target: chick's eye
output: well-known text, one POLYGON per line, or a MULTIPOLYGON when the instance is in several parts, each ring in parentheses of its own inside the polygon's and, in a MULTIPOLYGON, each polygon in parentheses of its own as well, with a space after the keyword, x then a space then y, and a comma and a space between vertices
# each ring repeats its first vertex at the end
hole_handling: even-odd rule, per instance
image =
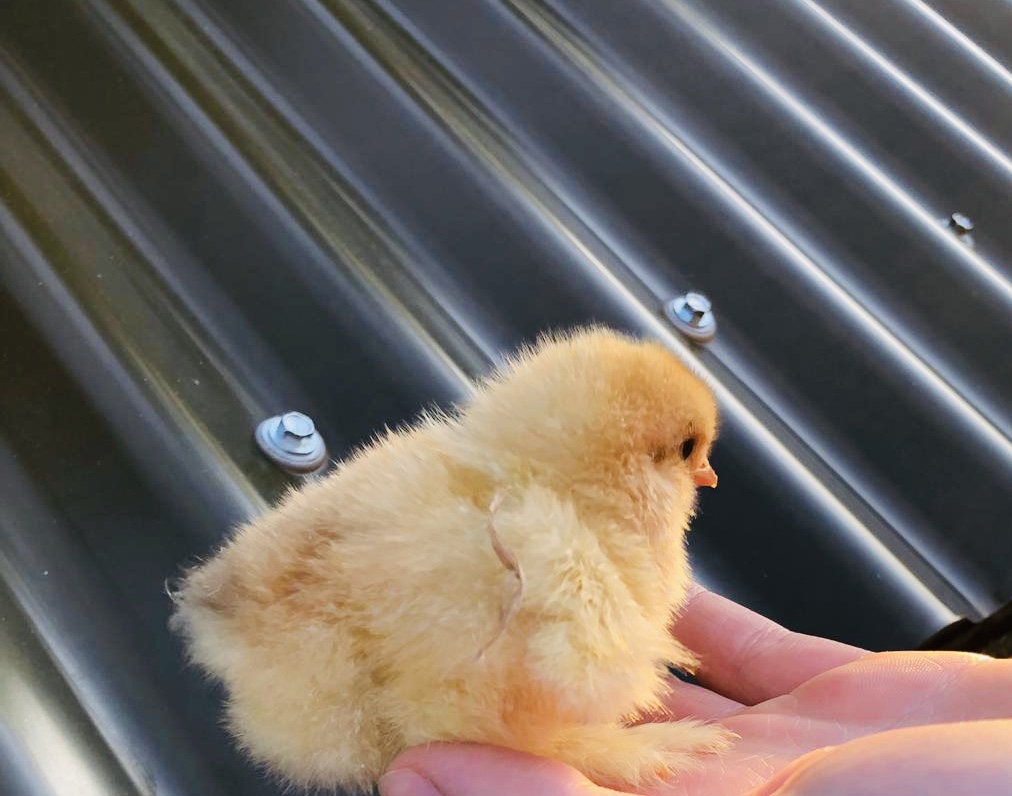
POLYGON ((690 437, 683 441, 680 448, 680 453, 683 460, 687 460, 695 450, 696 442, 695 438, 690 437))

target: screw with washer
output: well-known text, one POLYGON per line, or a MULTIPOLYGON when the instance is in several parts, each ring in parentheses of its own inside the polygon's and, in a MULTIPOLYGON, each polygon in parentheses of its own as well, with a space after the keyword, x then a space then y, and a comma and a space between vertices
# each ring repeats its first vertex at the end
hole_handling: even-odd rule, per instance
POLYGON ((698 342, 706 342, 714 337, 716 330, 716 321, 711 302, 703 293, 691 291, 672 300, 665 305, 665 314, 674 326, 687 337, 698 342))
POLYGON ((311 418, 294 410, 262 421, 258 426, 255 433, 255 439, 265 455, 281 468, 292 473, 303 474, 315 472, 325 464, 327 457, 326 447, 311 418))
POLYGON ((948 220, 948 225, 957 235, 962 236, 970 234, 974 228, 974 224, 972 220, 964 214, 959 212, 956 212, 951 214, 948 220))

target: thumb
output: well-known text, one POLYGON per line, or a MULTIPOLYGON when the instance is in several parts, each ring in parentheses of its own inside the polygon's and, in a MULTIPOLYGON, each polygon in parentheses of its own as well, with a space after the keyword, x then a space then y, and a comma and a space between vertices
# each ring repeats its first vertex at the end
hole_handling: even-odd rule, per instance
POLYGON ((379 781, 380 796, 622 796, 616 792, 595 785, 574 769, 560 762, 498 747, 466 744, 433 744, 408 750, 399 756, 379 781))
POLYGON ((925 796, 951 796, 958 793, 968 793, 977 796, 1008 796, 1012 791, 1012 720, 986 720, 898 729, 864 737, 838 746, 818 750, 794 762, 749 796, 893 796, 898 793, 925 796))

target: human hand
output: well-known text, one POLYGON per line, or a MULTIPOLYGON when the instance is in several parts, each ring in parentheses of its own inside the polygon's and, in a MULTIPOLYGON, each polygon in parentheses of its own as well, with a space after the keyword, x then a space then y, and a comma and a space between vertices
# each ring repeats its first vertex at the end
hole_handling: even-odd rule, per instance
MULTIPOLYGON (((672 718, 688 717, 716 721, 741 736, 729 753, 701 759, 701 767, 649 792, 658 796, 815 796, 891 794, 998 796, 1012 794, 1012 662, 964 653, 894 652, 876 654, 827 640, 790 632, 766 619, 712 593, 697 589, 691 596, 675 629, 679 638, 703 659, 697 677, 703 686, 674 681, 667 705, 672 718)), ((409 750, 397 759, 379 786, 384 796, 615 796, 617 792, 596 786, 573 769, 557 762, 488 746, 443 744, 409 750)))

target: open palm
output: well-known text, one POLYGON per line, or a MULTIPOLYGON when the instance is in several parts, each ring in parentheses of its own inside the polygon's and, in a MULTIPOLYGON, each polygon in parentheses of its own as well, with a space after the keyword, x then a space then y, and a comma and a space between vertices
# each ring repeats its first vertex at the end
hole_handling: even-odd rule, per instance
MULTIPOLYGON (((649 792, 653 796, 766 796, 790 784, 793 794, 809 780, 819 780, 813 792, 866 793, 943 792, 1012 793, 1012 663, 971 654, 914 652, 874 653, 823 639, 793 633, 717 595, 701 590, 694 591, 675 630, 680 640, 702 657, 698 685, 675 682, 668 705, 672 718, 691 717, 719 722, 740 737, 731 751, 703 759, 699 768, 649 792), (834 776, 842 782, 839 790, 831 789, 834 776)), ((615 792, 593 785, 568 766, 506 750, 468 745, 444 745, 406 751, 396 762, 380 788, 385 796, 614 796, 615 792)))
MULTIPOLYGON (((721 796, 745 794, 764 786, 760 792, 771 792, 800 768, 799 759, 812 752, 875 734, 877 746, 885 741, 882 732, 901 743, 904 729, 930 725, 1012 718, 1012 663, 964 653, 873 653, 822 639, 793 633, 716 595, 700 591, 693 597, 677 630, 679 637, 705 657, 699 679, 710 688, 678 683, 669 705, 674 716, 693 716, 718 721, 741 737, 730 753, 704 761, 702 771, 682 777, 663 790, 672 796, 686 794, 721 796)), ((918 733, 911 742, 923 746, 927 739, 918 733)))

